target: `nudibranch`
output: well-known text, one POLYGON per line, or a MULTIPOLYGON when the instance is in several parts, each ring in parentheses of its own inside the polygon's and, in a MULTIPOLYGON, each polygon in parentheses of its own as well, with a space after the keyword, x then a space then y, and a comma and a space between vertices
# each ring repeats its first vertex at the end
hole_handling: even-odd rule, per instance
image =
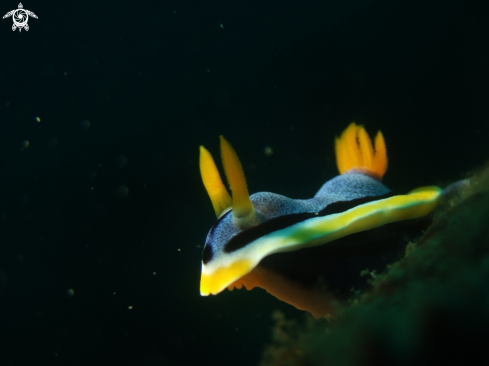
POLYGON ((351 123, 335 141, 336 162, 340 174, 325 183, 312 199, 293 199, 274 193, 262 192, 249 195, 242 167, 235 151, 228 141, 220 137, 220 151, 225 174, 233 196, 226 190, 212 156, 204 147, 200 146, 200 169, 203 182, 212 203, 217 219, 207 236, 203 252, 200 295, 218 294, 225 289, 261 287, 279 299, 310 313, 317 318, 334 316, 335 307, 352 290, 352 278, 359 278, 361 270, 387 264, 392 252, 399 256, 399 245, 405 246, 410 236, 423 230, 442 193, 441 189, 435 186, 422 187, 405 194, 395 194, 381 182, 388 165, 385 143, 381 131, 377 133, 373 144, 364 127, 351 123))

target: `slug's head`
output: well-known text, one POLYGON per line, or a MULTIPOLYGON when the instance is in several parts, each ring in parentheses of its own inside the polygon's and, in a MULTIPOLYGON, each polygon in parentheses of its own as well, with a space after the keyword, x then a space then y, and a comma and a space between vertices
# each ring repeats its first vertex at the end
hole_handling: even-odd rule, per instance
MULTIPOLYGON (((248 259, 235 260, 228 253, 233 244, 229 241, 238 234, 258 225, 267 219, 263 215, 258 213, 250 198, 241 164, 234 149, 224 137, 220 135, 220 147, 222 161, 226 177, 232 193, 232 197, 224 185, 215 163, 209 151, 200 145, 200 170, 203 183, 210 198, 217 218, 216 222, 209 232, 204 248, 202 264, 201 295, 216 294, 232 282, 251 270, 256 263, 251 263, 248 259)), ((266 206, 267 197, 263 197, 258 203, 266 206)))

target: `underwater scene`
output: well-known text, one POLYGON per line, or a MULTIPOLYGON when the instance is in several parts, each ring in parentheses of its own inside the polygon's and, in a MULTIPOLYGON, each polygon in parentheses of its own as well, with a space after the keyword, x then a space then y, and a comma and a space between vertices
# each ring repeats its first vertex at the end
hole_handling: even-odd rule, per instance
POLYGON ((50 1, 0 2, 0 117, 0 366, 30 365, 293 366, 375 366, 379 365, 488 364, 489 330, 489 0, 419 0, 235 1, 209 0, 72 2, 50 1))

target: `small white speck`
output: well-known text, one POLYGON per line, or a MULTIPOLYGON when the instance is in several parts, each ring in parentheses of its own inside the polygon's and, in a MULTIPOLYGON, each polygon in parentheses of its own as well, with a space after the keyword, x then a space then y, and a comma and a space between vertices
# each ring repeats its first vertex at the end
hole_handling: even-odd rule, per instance
POLYGON ((224 27, 222 23, 220 25, 221 30, 222 29, 224 28, 224 27))
POLYGON ((133 309, 133 306, 128 306, 128 309, 131 310, 133 309))
POLYGON ((41 118, 37 116, 35 117, 37 118, 35 118, 38 123, 42 122, 41 121, 41 118))

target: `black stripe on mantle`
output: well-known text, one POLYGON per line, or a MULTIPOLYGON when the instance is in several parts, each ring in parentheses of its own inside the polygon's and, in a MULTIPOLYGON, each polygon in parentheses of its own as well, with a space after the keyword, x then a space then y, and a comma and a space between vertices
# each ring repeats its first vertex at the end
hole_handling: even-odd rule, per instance
POLYGON ((226 253, 231 253, 240 249, 263 236, 271 233, 291 226, 311 218, 340 213, 360 205, 370 202, 394 196, 395 195, 391 192, 385 195, 366 197, 360 198, 348 201, 340 201, 329 204, 323 209, 317 213, 299 213, 286 215, 274 218, 257 226, 251 228, 241 232, 235 236, 224 245, 223 251, 226 253))

